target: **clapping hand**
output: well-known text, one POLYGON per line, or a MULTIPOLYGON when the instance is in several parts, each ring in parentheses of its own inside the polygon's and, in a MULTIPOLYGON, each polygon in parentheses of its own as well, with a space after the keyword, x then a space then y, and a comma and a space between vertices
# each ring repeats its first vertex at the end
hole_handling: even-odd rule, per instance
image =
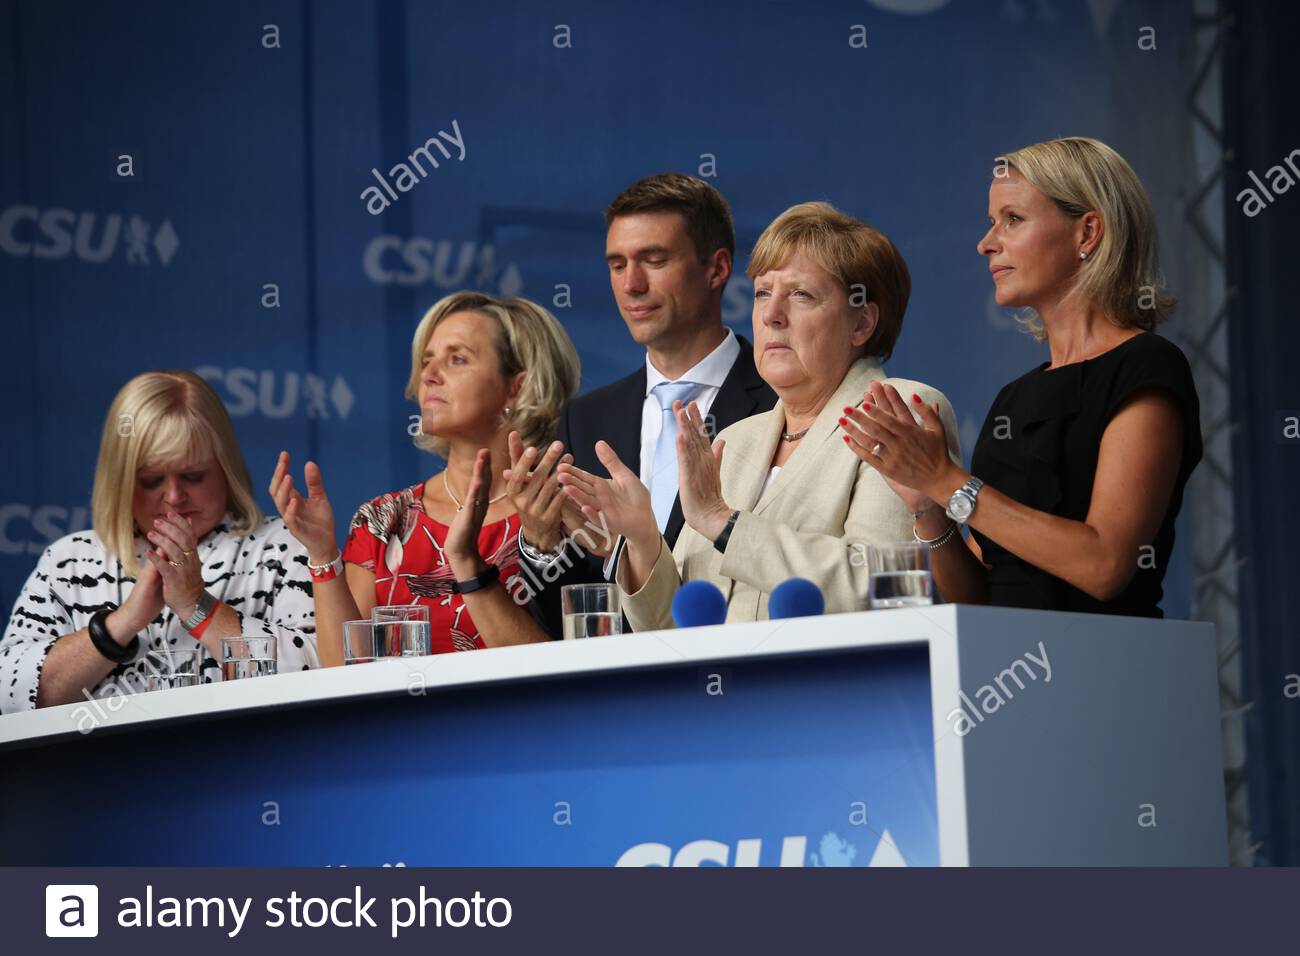
POLYGON ((525 448, 517 431, 511 431, 508 437, 510 466, 502 475, 507 481, 507 495, 520 517, 524 537, 528 544, 544 552, 556 552, 563 540, 563 511, 566 504, 574 507, 563 493, 554 469, 559 462, 572 463, 572 455, 564 454, 564 446, 559 440, 552 443, 538 460, 538 450, 533 447, 525 448))
POLYGON ((152 546, 144 555, 149 563, 158 573, 161 580, 163 602, 184 620, 192 613, 204 586, 201 574, 201 564, 196 554, 197 545, 191 521, 170 510, 163 518, 155 520, 153 528, 145 533, 152 546))
POLYGON ((133 587, 120 607, 110 615, 110 623, 120 619, 126 632, 134 634, 140 631, 157 618, 165 605, 162 576, 152 560, 148 560, 138 571, 133 587))
POLYGON ((571 463, 558 464, 559 481, 566 495, 579 506, 583 514, 592 521, 603 522, 613 532, 631 541, 648 542, 659 537, 658 523, 653 510, 650 493, 638 476, 623 463, 608 443, 601 441, 594 446, 597 456, 610 475, 606 479, 578 468, 571 463))
POLYGON ((488 449, 480 448, 476 455, 466 497, 449 526, 443 549, 457 580, 467 580, 477 576, 487 569, 487 564, 479 552, 478 540, 489 506, 488 494, 491 486, 491 457, 488 449))
POLYGON ((710 442, 699 408, 694 401, 684 408, 679 400, 672 405, 678 426, 676 445, 679 474, 679 494, 685 523, 708 539, 713 541, 720 535, 732 512, 723 497, 720 471, 725 442, 722 438, 710 442))
POLYGON ((938 406, 930 407, 914 395, 911 405, 905 402, 893 386, 873 381, 862 406, 845 410, 845 417, 840 419, 845 441, 854 454, 877 470, 910 511, 916 513, 933 506, 933 500, 920 489, 933 486, 951 464, 948 454, 946 431, 938 412, 938 406), (912 408, 922 417, 919 425, 913 416, 912 408))
POLYGON ((334 560, 339 553, 332 507, 326 494, 319 468, 314 462, 308 461, 304 468, 304 479, 308 494, 306 499, 294 489, 288 452, 281 451, 269 488, 270 494, 289 531, 307 549, 309 561, 314 565, 324 565, 334 560))

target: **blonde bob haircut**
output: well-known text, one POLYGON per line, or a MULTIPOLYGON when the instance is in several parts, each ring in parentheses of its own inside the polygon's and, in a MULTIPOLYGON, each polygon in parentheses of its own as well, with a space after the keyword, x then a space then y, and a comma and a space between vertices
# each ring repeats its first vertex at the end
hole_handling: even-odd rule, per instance
MULTIPOLYGON (((562 406, 577 392, 580 380, 580 363, 576 349, 558 319, 546 309, 522 297, 500 298, 482 292, 460 291, 441 299, 426 312, 413 334, 411 354, 411 371, 404 397, 417 401, 423 353, 437 325, 452 313, 471 312, 493 320, 497 354, 502 375, 507 379, 526 371, 524 383, 503 424, 510 430, 517 430, 525 447, 546 444, 554 439, 562 406)), ((413 439, 417 447, 446 458, 450 449, 447 440, 421 432, 413 439)))
POLYGON ((792 206, 779 215, 761 234, 753 250, 746 273, 752 280, 773 269, 780 268, 801 252, 807 254, 823 269, 838 279, 849 297, 850 305, 856 308, 875 302, 879 312, 877 325, 861 354, 888 360, 900 334, 911 288, 909 269, 901 253, 882 232, 824 202, 806 202, 792 206))
MULTIPOLYGON (((1111 147, 1093 138, 1067 137, 1027 146, 998 158, 994 176, 1005 175, 1005 167, 1011 166, 1030 184, 1052 200, 1073 221, 1094 210, 1103 222, 1102 238, 1087 260, 1081 260, 1072 292, 1105 312, 1116 325, 1151 330, 1170 315, 1175 302, 1165 289, 1159 267, 1156 220, 1147 193, 1131 166, 1111 147)), ((1018 318, 1022 325, 1041 342, 1047 335, 1039 317, 1030 310, 1018 318)))
POLYGON ((258 528, 264 517, 253 496, 250 479, 229 414, 212 387, 195 373, 181 370, 145 372, 133 378, 120 389, 110 407, 104 425, 92 492, 92 523, 107 551, 121 561, 125 572, 134 577, 140 570, 135 554, 132 502, 138 473, 143 468, 172 467, 215 460, 224 473, 227 487, 227 510, 235 519, 230 531, 238 538, 258 528))

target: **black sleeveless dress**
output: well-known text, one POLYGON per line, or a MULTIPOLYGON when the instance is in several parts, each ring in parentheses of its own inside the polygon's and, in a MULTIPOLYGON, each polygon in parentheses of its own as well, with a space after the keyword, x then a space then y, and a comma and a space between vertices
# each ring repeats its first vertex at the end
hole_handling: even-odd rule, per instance
POLYGON ((1080 522, 1086 518, 1092 493, 1101 438, 1107 424, 1129 397, 1142 390, 1157 389, 1171 397, 1182 412, 1183 450, 1176 483, 1163 521, 1150 547, 1133 557, 1139 568, 1127 588, 1112 601, 1102 602, 1011 554, 987 536, 971 529, 988 565, 991 605, 1155 617, 1163 617, 1159 603, 1186 481, 1202 456, 1198 398, 1188 362, 1179 347, 1155 333, 1145 332, 1092 359, 1050 370, 1047 362, 1004 387, 990 409, 972 455, 972 473, 1003 494, 1031 508, 1080 522))

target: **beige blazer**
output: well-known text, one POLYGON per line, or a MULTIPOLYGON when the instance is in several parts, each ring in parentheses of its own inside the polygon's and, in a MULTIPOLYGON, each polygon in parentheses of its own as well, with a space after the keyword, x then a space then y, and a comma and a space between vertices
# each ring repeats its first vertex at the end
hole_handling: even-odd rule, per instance
POLYGON ((810 579, 823 590, 827 613, 863 610, 868 590, 867 544, 913 540, 911 514, 877 471, 854 455, 842 439, 838 423, 845 406, 860 403, 872 380, 891 383, 908 402, 915 391, 928 403, 938 402, 953 461, 960 463, 958 428, 950 403, 942 393, 922 383, 887 377, 876 359, 857 360, 767 491, 759 498, 785 425, 783 404, 735 423, 719 434, 726 442, 721 467, 722 494, 729 506, 740 511, 724 555, 690 526, 684 527, 671 553, 661 540, 661 553, 647 582, 633 594, 626 590, 626 554, 621 555, 614 577, 622 592, 624 611, 636 631, 672 628, 671 603, 677 588, 686 580, 708 580, 727 597, 727 623, 768 619, 768 599, 773 587, 794 576, 810 579))

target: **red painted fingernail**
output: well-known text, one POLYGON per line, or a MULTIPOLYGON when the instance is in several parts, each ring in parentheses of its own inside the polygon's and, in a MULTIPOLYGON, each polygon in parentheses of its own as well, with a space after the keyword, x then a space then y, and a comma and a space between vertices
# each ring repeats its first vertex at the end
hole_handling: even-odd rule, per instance
POLYGON ((846 415, 852 413, 853 409, 852 407, 846 406, 843 410, 846 415))
POLYGON ((914 392, 912 397, 914 402, 920 404, 923 400, 914 392))
POLYGON ((839 425, 843 426, 848 423, 846 417, 841 417, 837 420, 839 425))

